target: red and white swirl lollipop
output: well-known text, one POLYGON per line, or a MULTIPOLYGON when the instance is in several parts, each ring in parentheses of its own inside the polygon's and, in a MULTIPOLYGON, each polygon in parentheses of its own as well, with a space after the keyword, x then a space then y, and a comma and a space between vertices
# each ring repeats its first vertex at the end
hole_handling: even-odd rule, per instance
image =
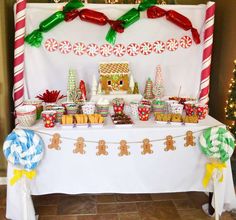
POLYGON ((59 45, 59 50, 62 54, 66 54, 70 53, 71 49, 72 51, 72 46, 70 42, 68 41, 61 41, 59 45))
POLYGON ((88 55, 92 57, 97 56, 99 52, 99 48, 96 44, 92 43, 88 45, 86 50, 88 55))
POLYGON ((86 47, 84 43, 78 42, 73 45, 73 50, 74 54, 78 55, 79 56, 83 55, 83 53, 84 55, 86 51, 86 47))
POLYGON ((103 44, 100 48, 100 54, 105 57, 107 57, 111 55, 113 51, 113 47, 109 44, 103 44))
POLYGON ((120 57, 124 56, 126 52, 126 47, 122 44, 116 44, 113 49, 113 52, 115 56, 120 57))
POLYGON ((189 48, 192 44, 192 40, 191 37, 187 36, 183 36, 180 40, 180 46, 185 49, 189 48))
POLYGON ((140 45, 140 50, 141 54, 145 55, 149 55, 152 51, 152 44, 148 42, 145 42, 140 45))
POLYGON ((159 54, 164 52, 165 50, 165 43, 163 41, 157 40, 159 41, 154 42, 153 46, 153 50, 154 52, 159 54))
POLYGON ((128 55, 133 56, 134 56, 138 55, 139 51, 139 45, 135 43, 130 43, 127 48, 127 51, 128 55))
POLYGON ((50 38, 46 40, 44 45, 46 49, 50 52, 53 52, 57 50, 58 48, 58 43, 54 38, 50 38))
POLYGON ((178 46, 178 41, 177 40, 172 38, 173 39, 169 39, 166 43, 166 49, 170 51, 174 51, 177 50, 178 46))

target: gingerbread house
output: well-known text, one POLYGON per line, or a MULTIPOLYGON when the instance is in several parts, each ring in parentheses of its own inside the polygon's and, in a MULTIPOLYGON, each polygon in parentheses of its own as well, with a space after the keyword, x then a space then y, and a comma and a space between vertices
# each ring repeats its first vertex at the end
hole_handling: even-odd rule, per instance
POLYGON ((99 66, 99 72, 100 76, 99 80, 100 80, 101 91, 102 93, 119 92, 128 92, 129 90, 129 80, 130 74, 129 63, 127 62, 108 62, 104 63, 100 63, 99 66))

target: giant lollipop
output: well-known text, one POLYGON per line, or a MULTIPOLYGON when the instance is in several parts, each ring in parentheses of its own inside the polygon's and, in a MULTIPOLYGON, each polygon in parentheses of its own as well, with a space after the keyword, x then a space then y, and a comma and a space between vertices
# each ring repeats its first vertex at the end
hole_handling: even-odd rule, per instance
POLYGON ((226 164, 225 162, 229 160, 233 153, 235 146, 235 141, 233 135, 229 131, 222 127, 212 127, 214 128, 209 128, 205 130, 201 136, 199 141, 200 143, 201 151, 210 159, 210 163, 206 163, 206 170, 205 175, 202 182, 204 187, 208 187, 207 186, 212 178, 213 181, 214 195, 215 220, 219 220, 219 214, 220 216, 218 205, 219 198, 219 194, 217 184, 223 181, 223 168, 226 168, 226 164))
POLYGON ((208 157, 211 158, 219 160, 224 163, 225 162, 232 156, 235 147, 235 143, 233 135, 227 130, 225 128, 221 127, 213 127, 215 128, 210 128, 206 129, 200 137, 200 144, 202 152, 208 157))
POLYGON ((7 160, 15 166, 21 170, 14 170, 14 175, 10 182, 12 186, 24 175, 31 180, 36 174, 35 170, 41 160, 43 156, 44 148, 44 144, 42 138, 33 131, 24 129, 16 129, 8 135, 3 145, 3 151, 5 156, 7 160))

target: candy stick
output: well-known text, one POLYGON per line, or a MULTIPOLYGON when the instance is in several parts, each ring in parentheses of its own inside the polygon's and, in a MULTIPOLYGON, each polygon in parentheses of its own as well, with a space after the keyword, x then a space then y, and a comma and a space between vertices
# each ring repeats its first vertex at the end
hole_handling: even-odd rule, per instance
POLYGON ((202 70, 201 74, 200 91, 199 99, 201 103, 207 104, 209 100, 210 82, 211 62, 212 52, 213 42, 214 22, 215 4, 215 2, 211 2, 211 1, 207 3, 206 8, 205 22, 204 41, 203 55, 202 62, 202 70))
POLYGON ((182 86, 179 87, 178 96, 177 95, 178 98, 179 99, 182 86))

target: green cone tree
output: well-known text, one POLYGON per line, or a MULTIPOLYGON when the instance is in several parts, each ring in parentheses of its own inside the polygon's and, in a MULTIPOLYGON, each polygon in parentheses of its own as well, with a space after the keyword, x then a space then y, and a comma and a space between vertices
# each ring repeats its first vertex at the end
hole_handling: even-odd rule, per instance
POLYGON ((229 125, 229 129, 236 138, 236 61, 235 59, 234 64, 233 77, 231 78, 231 82, 229 86, 229 93, 228 98, 226 102, 225 112, 226 114, 226 119, 227 119, 233 122, 231 123, 233 124, 229 125))

